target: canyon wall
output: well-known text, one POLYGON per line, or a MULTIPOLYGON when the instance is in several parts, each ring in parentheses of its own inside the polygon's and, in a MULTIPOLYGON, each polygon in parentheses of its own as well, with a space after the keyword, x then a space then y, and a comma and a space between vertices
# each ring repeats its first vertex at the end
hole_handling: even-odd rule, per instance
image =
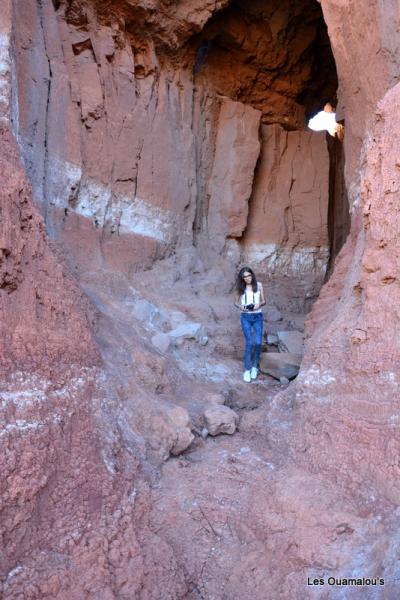
POLYGON ((394 82, 400 70, 400 63, 388 49, 396 45, 398 38, 391 27, 400 19, 394 5, 390 5, 391 12, 383 14, 383 6, 371 2, 368 17, 357 3, 322 2, 340 74, 343 101, 346 107, 346 182, 350 192, 351 232, 336 261, 332 277, 324 287, 310 314, 306 330, 308 337, 302 371, 291 393, 298 407, 300 428, 307 424, 300 435, 305 452, 316 465, 351 485, 353 474, 369 482, 365 487, 365 494, 371 493, 371 488, 393 501, 398 501, 396 477, 394 473, 392 453, 397 444, 398 430, 397 422, 398 382, 396 371, 399 351, 395 331, 399 303, 397 281, 396 242, 398 165, 396 155, 398 128, 395 122, 399 91, 394 82), (350 25, 355 22, 370 32, 372 43, 366 48, 358 42, 357 30, 350 25), (358 86, 360 102, 351 92, 358 86), (352 55, 351 71, 348 58, 352 55), (316 430, 322 434, 315 438, 316 430))
MULTIPOLYGON (((144 450, 143 439, 125 421, 119 422, 119 398, 109 374, 103 368, 97 338, 98 313, 79 288, 58 247, 47 236, 44 221, 32 199, 32 189, 25 175, 18 146, 11 130, 11 118, 17 111, 13 79, 11 3, 6 3, 0 18, 1 44, 0 87, 1 91, 0 126, 1 194, 0 262, 1 372, 0 411, 1 482, 0 525, 3 544, 0 562, 0 597, 5 598, 130 598, 147 586, 145 572, 152 571, 148 589, 155 594, 158 588, 157 553, 170 565, 177 565, 170 549, 161 539, 148 545, 153 536, 142 517, 146 512, 146 484, 139 472, 144 450)), ((186 592, 185 582, 175 566, 177 576, 165 578, 162 591, 173 594, 186 592)))
MULTIPOLYGON (((93 308, 79 290, 55 247, 49 243, 42 218, 32 203, 32 193, 23 171, 17 146, 10 130, 8 96, 0 126, 2 172, 0 201, 1 223, 0 292, 1 340, 0 366, 1 378, 0 404, 1 488, 0 522, 3 544, 0 566, 0 595, 4 598, 28 597, 32 598, 81 597, 82 589, 95 595, 99 590, 112 592, 104 548, 113 542, 116 548, 123 544, 118 517, 110 524, 110 515, 122 506, 132 512, 131 502, 126 496, 125 476, 135 481, 139 459, 126 455, 123 460, 121 479, 115 476, 117 466, 114 457, 122 448, 118 427, 111 410, 112 403, 100 365, 100 358, 92 333, 97 319, 93 308)), ((138 573, 134 569, 128 577, 131 585, 138 585, 138 573)), ((11 74, 9 68, 2 76, 11 74)), ((131 530, 131 541, 136 538, 131 530)))
MULTIPOLYGON (((400 105, 396 2, 368 2, 321 0, 339 75, 339 118, 345 118, 346 181, 352 218, 350 234, 308 319, 306 351, 297 381, 272 401, 272 415, 251 409, 243 418, 235 453, 210 444, 214 477, 188 457, 169 462, 162 472, 159 463, 187 448, 193 438, 181 397, 205 401, 213 376, 231 403, 241 406, 239 383, 231 377, 214 340, 204 371, 207 381, 188 378, 189 353, 174 361, 155 346, 153 321, 166 328, 182 324, 182 311, 160 310, 137 292, 142 280, 160 303, 179 300, 217 327, 232 329, 225 293, 231 290, 231 276, 243 259, 255 265, 275 304, 302 314, 321 290, 334 240, 334 255, 346 237, 345 194, 333 222, 343 222, 343 233, 335 238, 329 227, 329 157, 325 136, 304 131, 305 116, 317 107, 316 97, 333 95, 337 78, 321 28, 318 3, 288 2, 188 1, 172 4, 166 0, 101 2, 17 0, 5 3, 0 23, 1 238, 0 258, 2 462, 1 527, 7 550, 1 562, 1 594, 6 598, 192 598, 221 593, 221 578, 232 571, 226 590, 230 597, 242 597, 250 588, 258 598, 266 597, 273 576, 279 598, 304 592, 304 577, 316 568, 328 572, 374 567, 396 579, 394 505, 398 503, 398 305, 398 126, 396 120, 400 105), (189 285, 198 272, 208 284, 205 304, 198 308, 200 292, 189 285), (248 446, 259 435, 259 453, 267 452, 262 461, 248 446), (222 471, 229 503, 216 489, 222 471), (334 518, 334 530, 320 525, 327 513, 334 518)), ((198 445, 202 425, 193 410, 198 445)), ((231 338, 222 330, 225 347, 231 338)))
POLYGON ((394 0, 383 3, 372 0, 362 4, 351 0, 347 2, 322 0, 321 5, 326 21, 339 76, 339 101, 337 119, 346 119, 346 179, 351 202, 355 202, 359 194, 358 189, 360 182, 360 152, 366 136, 372 130, 372 119, 377 107, 385 92, 397 83, 399 67, 398 57, 399 49, 399 38, 397 30, 399 15, 398 3, 394 0), (362 37, 369 42, 365 44, 360 36, 362 31, 362 37))
POLYGON ((308 326, 309 340, 302 371, 297 381, 296 403, 300 414, 300 422, 307 422, 307 427, 301 436, 306 460, 330 472, 331 476, 349 485, 354 484, 354 472, 360 480, 369 482, 358 492, 368 498, 375 494, 396 503, 399 499, 397 456, 399 426, 397 417, 399 385, 397 370, 400 350, 396 330, 399 306, 397 243, 398 211, 397 201, 398 187, 397 130, 395 122, 399 103, 400 86, 396 84, 379 102, 376 114, 370 122, 372 137, 364 145, 359 206, 353 215, 352 230, 349 239, 338 258, 332 278, 325 286, 309 317, 308 326), (310 435, 315 434, 316 427, 322 436, 310 445, 310 435), (330 322, 326 318, 326 313, 334 306, 330 322))
POLYGON ((290 291, 284 292, 288 299, 286 304, 295 312, 302 312, 304 307, 309 308, 317 296, 325 278, 329 254, 328 226, 329 174, 329 160, 325 134, 302 131, 288 132, 278 125, 263 125, 261 129, 262 151, 255 175, 252 194, 249 203, 249 216, 242 242, 243 257, 246 262, 255 266, 258 271, 265 274, 269 297, 274 299, 276 306, 280 305, 285 282, 290 282, 290 291))
POLYGON ((222 253, 234 269, 243 257, 257 262, 262 277, 273 261, 278 269, 308 284, 299 284, 299 306, 316 296, 325 275, 327 260, 327 202, 326 145, 323 134, 304 133, 303 140, 278 128, 273 136, 260 129, 260 122, 275 122, 287 127, 303 129, 307 103, 300 104, 299 97, 310 95, 316 85, 334 90, 335 72, 323 79, 312 52, 318 41, 318 14, 315 8, 299 17, 300 3, 292 20, 288 20, 288 6, 277 6, 267 15, 261 5, 248 12, 238 3, 220 20, 217 11, 228 3, 216 5, 216 24, 205 6, 196 10, 194 23, 178 16, 171 12, 173 25, 155 25, 147 12, 140 17, 139 5, 120 3, 118 12, 94 4, 38 2, 31 1, 13 5, 19 26, 15 31, 16 58, 15 73, 17 98, 13 119, 26 170, 51 236, 62 241, 73 266, 80 270, 115 269, 127 275, 171 255, 176 249, 197 246, 207 263, 222 253), (244 17, 251 28, 262 18, 271 31, 271 44, 259 46, 261 30, 252 38, 244 38, 239 26, 244 17), (266 61, 274 77, 238 94, 237 85, 247 77, 261 78, 266 61), (219 51, 224 38, 232 56, 236 56, 236 67, 228 72, 219 51), (279 163, 277 188, 260 180, 268 178, 263 164, 272 159, 275 172, 279 163), (264 215, 259 234, 252 231, 251 221, 258 220, 260 201, 264 215), (144 18, 153 36, 144 36, 139 19, 144 18), (257 52, 255 63, 246 67, 246 53, 257 52), (268 245, 254 255, 254 242, 268 245), (291 72, 291 88, 286 84, 287 72, 291 72), (207 27, 199 37, 197 33, 207 21, 207 27), (260 262, 260 251, 270 258, 260 262), (221 38, 220 26, 227 29, 221 38), (284 34, 287 44, 278 41, 284 34))

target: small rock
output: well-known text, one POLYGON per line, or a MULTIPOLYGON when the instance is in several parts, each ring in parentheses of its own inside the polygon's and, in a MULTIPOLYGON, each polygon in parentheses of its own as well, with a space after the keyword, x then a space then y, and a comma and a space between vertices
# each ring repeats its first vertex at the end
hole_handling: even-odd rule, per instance
POLYGON ((156 333, 151 339, 151 343, 152 343, 154 347, 162 353, 166 353, 170 346, 170 338, 168 334, 162 333, 156 333))
POLYGON ((289 379, 287 377, 283 376, 281 377, 280 378, 280 382, 282 385, 286 385, 289 384, 289 379))
POLYGON ((201 432, 201 437, 204 439, 206 439, 208 435, 208 433, 209 433, 207 428, 205 427, 204 427, 201 432))
POLYGON ((208 336, 206 335, 204 335, 198 339, 198 343, 202 346, 205 346, 208 342, 208 336))
POLYGON ((275 334, 267 334, 267 344, 270 345, 277 345, 279 340, 278 336, 275 334))
POLYGON ((227 406, 219 405, 215 405, 205 410, 204 415, 207 430, 210 435, 214 436, 223 433, 232 435, 236 430, 237 424, 239 419, 237 414, 227 406))

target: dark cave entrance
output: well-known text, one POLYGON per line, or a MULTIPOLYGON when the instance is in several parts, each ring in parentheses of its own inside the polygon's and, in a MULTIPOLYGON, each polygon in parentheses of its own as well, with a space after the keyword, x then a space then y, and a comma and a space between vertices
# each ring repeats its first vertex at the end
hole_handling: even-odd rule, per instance
MULTIPOLYGON (((263 144, 275 145, 268 156, 268 147, 261 154, 256 168, 252 195, 249 201, 249 217, 247 227, 239 240, 246 258, 246 248, 253 244, 277 247, 276 254, 282 249, 271 274, 272 259, 259 263, 273 289, 277 281, 275 297, 278 305, 282 294, 292 295, 288 303, 291 312, 307 312, 318 296, 321 285, 332 272, 334 261, 348 234, 350 220, 344 176, 344 149, 342 141, 323 133, 315 135, 324 138, 324 165, 318 157, 320 144, 307 153, 307 145, 311 143, 306 136, 308 120, 328 102, 337 103, 338 82, 335 62, 320 4, 315 0, 255 0, 249 3, 244 0, 233 0, 228 7, 213 16, 199 35, 192 41, 194 54, 193 71, 197 90, 213 88, 219 97, 232 99, 262 111, 260 136, 263 144), (308 222, 301 223, 301 211, 310 213, 309 229, 315 229, 315 217, 306 205, 306 201, 315 203, 315 211, 325 211, 324 220, 326 239, 322 236, 319 244, 327 250, 324 258, 314 233, 304 234, 308 222), (306 183, 300 184, 301 177, 308 171, 313 178, 324 168, 325 186, 320 193, 324 198, 309 193, 306 183), (270 168, 269 179, 264 175, 263 190, 256 189, 263 177, 260 170, 270 168), (290 182, 286 189, 284 184, 275 186, 272 180, 286 177, 290 182), (274 215, 276 223, 275 235, 268 219, 268 212, 274 215), (288 266, 290 250, 297 254, 292 266, 288 266), (298 143, 298 153, 303 153, 304 161, 291 148, 298 143), (264 213, 257 207, 261 201, 263 195, 264 213), (285 203, 284 195, 296 195, 285 203), (287 149, 292 153, 284 165, 287 149), (276 214, 281 201, 281 216, 276 214), (264 218, 265 223, 263 240, 262 222, 264 218), (311 167, 308 163, 309 159, 316 163, 311 167), (279 169, 286 169, 287 173, 279 173, 279 169), (296 275, 296 264, 300 266, 296 275)), ((201 229, 201 214, 196 226, 201 229)), ((247 253, 250 261, 255 254, 247 253)))
POLYGON ((215 14, 206 25, 195 42, 197 54, 194 67, 198 81, 207 80, 220 93, 261 110, 263 123, 279 123, 287 129, 296 129, 304 127, 307 116, 322 108, 326 101, 335 100, 338 83, 335 63, 320 5, 316 0, 254 0, 250 2, 243 0, 233 0, 227 8, 215 14))

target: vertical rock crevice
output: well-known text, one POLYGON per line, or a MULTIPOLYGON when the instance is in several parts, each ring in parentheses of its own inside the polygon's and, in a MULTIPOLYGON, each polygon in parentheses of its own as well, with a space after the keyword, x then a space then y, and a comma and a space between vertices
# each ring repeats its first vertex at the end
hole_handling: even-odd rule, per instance
POLYGON ((350 216, 346 185, 344 177, 345 165, 345 152, 343 142, 337 139, 327 135, 327 140, 329 156, 329 195, 328 218, 329 248, 329 262, 327 272, 327 277, 332 273, 334 266, 334 262, 338 254, 346 240, 350 230, 350 216))
POLYGON ((37 3, 38 17, 38 21, 40 25, 40 36, 43 40, 45 56, 47 61, 47 79, 44 80, 47 82, 47 88, 45 92, 44 130, 43 167, 43 176, 41 184, 40 182, 44 220, 47 221, 46 217, 48 205, 48 200, 46 196, 47 178, 48 180, 49 158, 48 133, 50 124, 49 119, 50 100, 52 91, 53 80, 53 76, 51 67, 51 63, 46 44, 46 40, 44 20, 44 14, 43 16, 44 7, 47 3, 47 0, 42 0, 37 3))

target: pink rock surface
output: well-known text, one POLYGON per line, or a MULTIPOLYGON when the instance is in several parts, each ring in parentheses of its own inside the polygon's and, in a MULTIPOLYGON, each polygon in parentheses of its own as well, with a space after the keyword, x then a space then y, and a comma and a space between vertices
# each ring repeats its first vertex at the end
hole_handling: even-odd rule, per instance
MULTIPOLYGON (((360 493, 370 495, 373 488, 395 503, 399 497, 396 469, 393 465, 392 454, 397 446, 397 411, 399 382, 397 375, 400 348, 396 329, 399 301, 397 279, 396 246, 398 238, 396 197, 398 193, 397 138, 396 120, 400 99, 400 86, 396 85, 385 96, 378 106, 371 138, 365 145, 364 152, 360 202, 353 215, 353 228, 348 241, 339 256, 333 276, 322 292, 310 315, 307 328, 309 337, 300 375, 297 380, 296 393, 300 422, 308 421, 311 433, 316 427, 325 434, 306 451, 307 460, 335 476, 351 482, 355 472, 360 479, 368 479, 369 483, 360 493)), ((301 438, 307 448, 310 433, 304 432, 301 438)))
POLYGON ((365 4, 352 0, 345 2, 338 0, 320 0, 337 66, 340 75, 338 119, 346 118, 346 131, 345 142, 346 164, 345 169, 348 190, 352 203, 357 199, 359 182, 360 152, 366 133, 372 129, 375 110, 378 102, 387 90, 397 82, 396 78, 399 70, 399 37, 396 29, 398 21, 398 5, 394 0, 390 0, 384 4, 371 0, 365 4))
POLYGON ((252 190, 254 171, 260 150, 260 144, 258 134, 261 116, 260 112, 242 104, 228 100, 224 100, 221 105, 216 138, 216 144, 214 164, 208 189, 209 202, 208 217, 208 229, 211 240, 215 245, 215 239, 219 240, 219 244, 223 247, 226 237, 241 237, 246 226, 248 213, 248 203, 252 190))
MULTIPOLYGON (((225 597, 266 599, 304 597, 308 575, 358 573, 364 576, 386 574, 385 597, 398 597, 396 540, 398 485, 398 305, 398 140, 399 86, 392 88, 375 111, 377 101, 395 82, 398 72, 395 3, 363 3, 321 0, 339 69, 341 110, 346 116, 346 169, 352 209, 352 232, 308 320, 306 353, 297 382, 282 393, 262 376, 248 388, 240 380, 241 326, 232 306, 232 279, 247 243, 277 243, 293 263, 296 250, 327 245, 323 170, 328 165, 322 136, 263 127, 262 156, 258 137, 260 118, 291 128, 301 126, 312 95, 335 89, 336 79, 313 81, 315 63, 306 57, 324 46, 317 38, 317 2, 305 9, 304 2, 234 4, 219 17, 227 2, 133 0, 114 2, 14 2, 15 66, 10 59, 10 1, 0 17, 1 184, 0 269, 2 390, 1 395, 0 465, 3 481, 0 522, 5 551, 0 563, 0 594, 5 598, 100 599, 225 597), (138 319, 133 308, 139 291, 161 311, 179 311, 211 332, 208 346, 184 347, 164 355, 152 346, 151 339, 169 320, 138 319), (241 412, 240 431, 228 439, 191 439, 202 422, 205 402, 213 397, 241 412), (34 208, 8 122, 11 118, 43 221, 34 208), (97 310, 82 294, 63 262, 68 261, 97 310), (65 254, 47 240, 44 223, 65 254), (159 463, 186 449, 186 455, 159 463)), ((295 296, 293 280, 287 279, 285 290, 295 296)), ((304 304, 306 293, 295 298, 304 304)))
MULTIPOLYGON (((156 593, 163 566, 155 567, 156 562, 172 566, 176 574, 165 578, 163 588, 167 594, 184 593, 186 586, 168 546, 147 529, 145 522, 147 490, 138 472, 141 443, 139 435, 130 430, 128 419, 124 419, 125 435, 119 427, 117 405, 112 389, 115 383, 101 368, 98 349, 93 339, 94 310, 80 292, 47 239, 42 220, 33 205, 29 187, 22 172, 13 138, 5 122, 0 125, 2 166, 0 203, 2 213, 0 287, 1 313, 0 470, 1 474, 0 527, 4 546, 0 563, 0 594, 2 598, 61 598, 80 599, 84 597, 129 598, 148 585, 152 594, 156 593), (144 574, 148 569, 154 573, 149 580, 144 574)), ((162 412, 158 415, 157 443, 168 451, 179 453, 193 441, 186 409, 173 406, 164 417, 162 412)))
POLYGON ((249 206, 249 217, 241 243, 244 261, 254 266, 265 284, 269 294, 275 298, 281 309, 284 305, 283 280, 289 278, 293 296, 297 294, 301 297, 316 297, 323 282, 329 258, 329 241, 328 237, 329 163, 325 133, 315 133, 308 131, 287 132, 278 125, 262 125, 261 130, 262 149, 255 175, 249 206))
POLYGON ((2 216, 0 234, 1 261, 0 265, 1 315, 1 341, 0 364, 3 369, 49 369, 55 364, 90 366, 98 362, 98 355, 89 330, 89 323, 94 321, 94 313, 85 301, 65 269, 60 264, 47 242, 42 218, 32 204, 30 189, 22 171, 15 142, 6 123, 0 126, 2 167, 1 180, 0 208, 2 216), (75 343, 79 338, 80 344, 75 343))

